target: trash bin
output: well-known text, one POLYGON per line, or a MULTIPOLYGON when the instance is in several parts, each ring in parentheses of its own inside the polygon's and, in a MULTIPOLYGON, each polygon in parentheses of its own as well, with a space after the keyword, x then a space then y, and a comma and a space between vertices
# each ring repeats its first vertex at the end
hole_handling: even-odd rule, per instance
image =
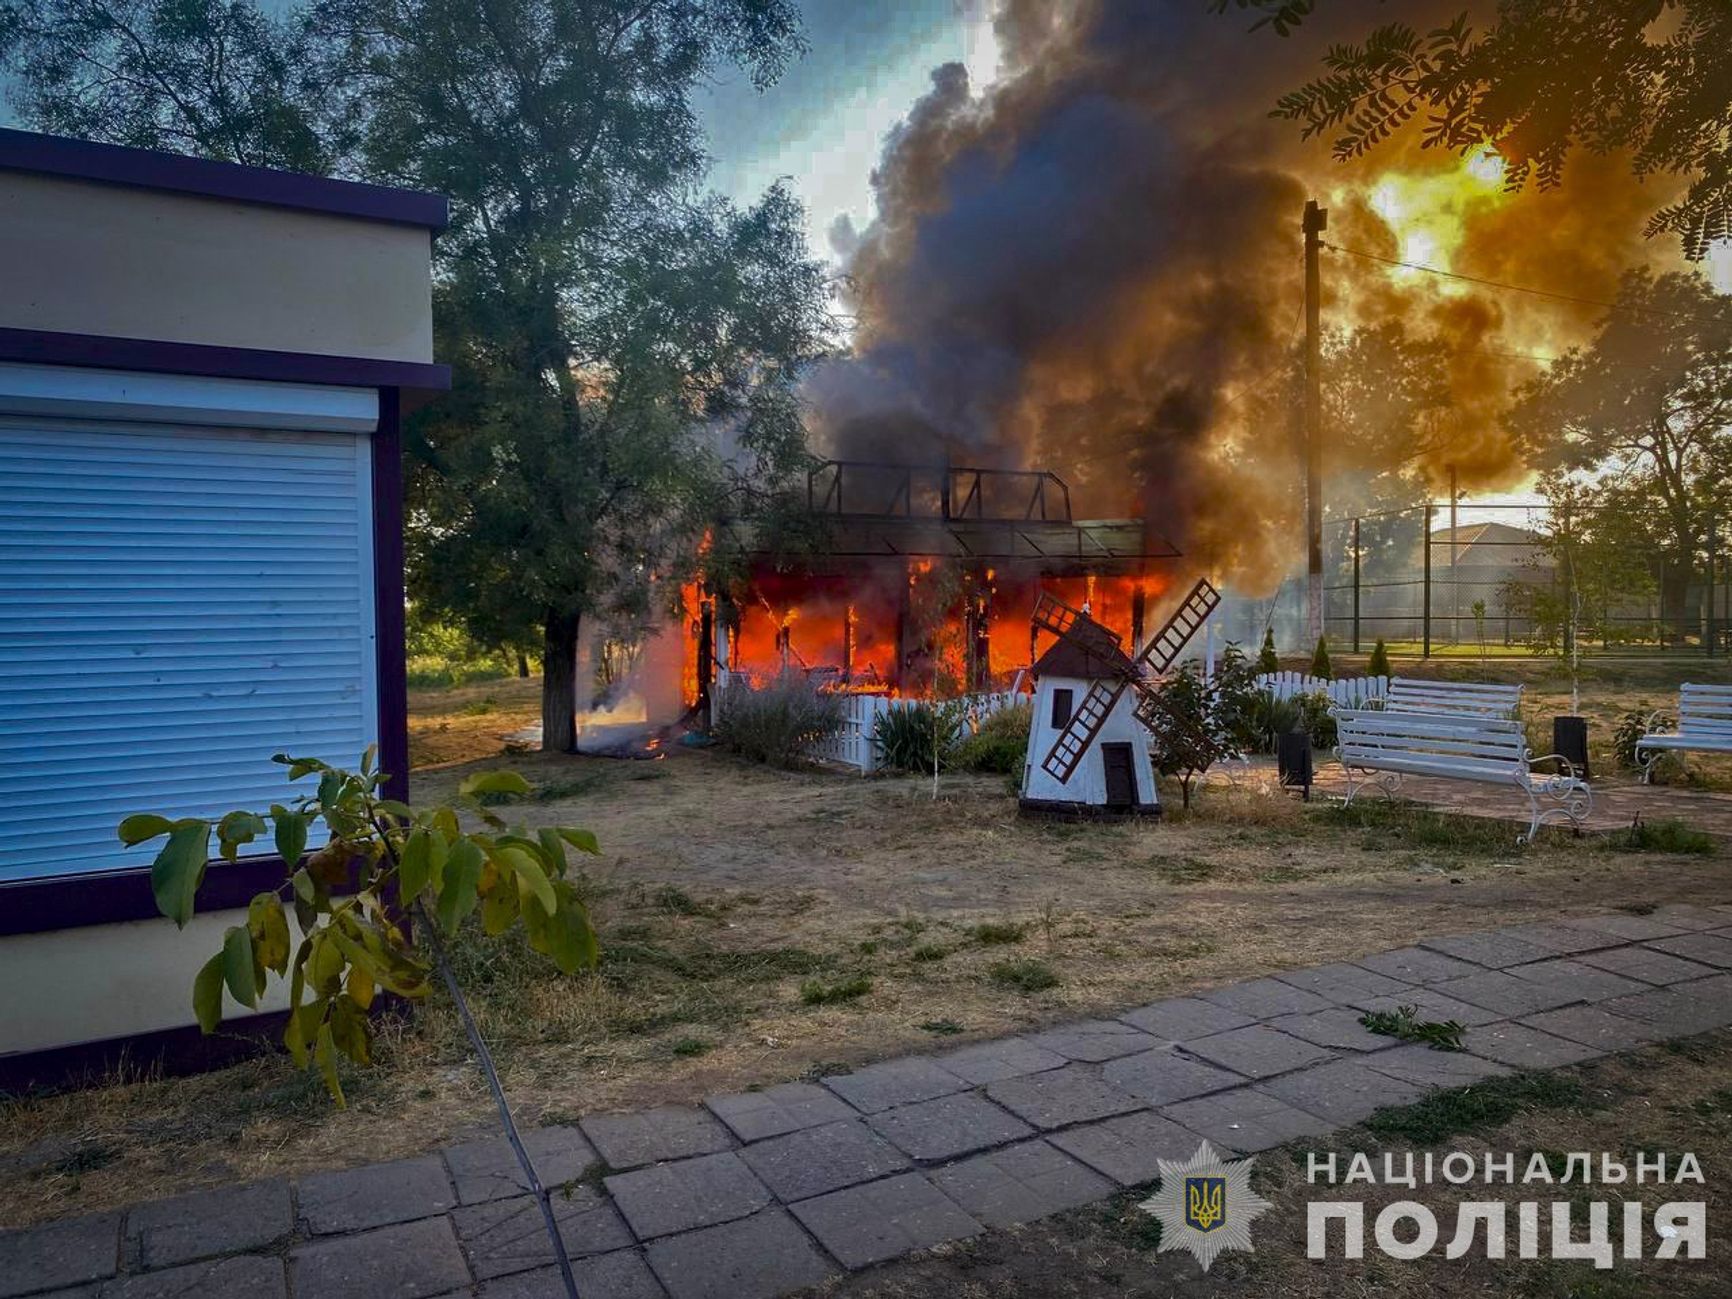
POLYGON ((1278 779, 1284 787, 1301 787, 1304 801, 1308 802, 1313 778, 1311 741, 1308 732, 1298 730, 1277 736, 1278 779))
POLYGON ((1588 736, 1587 719, 1579 716, 1556 716, 1553 723, 1553 751, 1567 759, 1575 766, 1575 775, 1584 781, 1590 778, 1588 751, 1588 736))

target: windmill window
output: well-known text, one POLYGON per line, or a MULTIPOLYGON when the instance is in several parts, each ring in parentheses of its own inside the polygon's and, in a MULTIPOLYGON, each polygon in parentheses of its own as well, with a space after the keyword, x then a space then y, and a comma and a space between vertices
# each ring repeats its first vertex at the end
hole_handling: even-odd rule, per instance
POLYGON ((1067 725, 1072 715, 1073 693, 1072 689, 1055 689, 1052 695, 1051 718, 1050 725, 1055 728, 1061 728, 1067 725))

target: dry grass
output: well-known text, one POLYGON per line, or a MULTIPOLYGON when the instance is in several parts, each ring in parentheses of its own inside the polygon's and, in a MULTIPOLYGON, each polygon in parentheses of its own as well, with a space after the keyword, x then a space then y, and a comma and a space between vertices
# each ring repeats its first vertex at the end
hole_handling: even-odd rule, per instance
MULTIPOLYGON (((1192 1299, 1666 1299, 1717 1299, 1732 1292, 1732 1267, 1718 1225, 1732 1207, 1732 1189, 1717 1171, 1732 1165, 1732 1034, 1718 1033, 1572 1069, 1490 1085, 1523 1101, 1508 1120, 1452 1126, 1435 1142, 1401 1140, 1356 1127, 1316 1143, 1298 1143, 1257 1156, 1252 1186, 1274 1206, 1253 1225, 1254 1253, 1224 1253, 1206 1276, 1184 1253, 1157 1254, 1158 1226, 1136 1206, 1144 1191, 1014 1230, 994 1233, 839 1281, 812 1293, 833 1299, 1077 1299, 1104 1294, 1143 1299, 1182 1294, 1192 1299), (1697 1154, 1706 1185, 1495 1185, 1347 1186, 1306 1183, 1307 1153, 1335 1151, 1342 1170, 1355 1150, 1395 1154, 1398 1167, 1460 1149, 1476 1156, 1515 1154, 1518 1172, 1536 1151, 1548 1154, 1555 1174, 1564 1167, 1559 1151, 1615 1151, 1633 1170, 1637 1151, 1667 1151, 1669 1168, 1685 1150, 1697 1154), (1576 1238, 1583 1238, 1586 1200, 1606 1199, 1616 1248, 1624 1196, 1645 1200, 1647 1215, 1667 1199, 1706 1199, 1710 1227, 1706 1259, 1618 1261, 1610 1271, 1596 1271, 1590 1262, 1515 1259, 1515 1201, 1575 1200, 1576 1238), (1306 1204, 1313 1199, 1363 1200, 1367 1226, 1389 1202, 1414 1198, 1433 1210, 1440 1224, 1439 1245, 1421 1261, 1397 1261, 1382 1255, 1368 1238, 1362 1261, 1341 1259, 1337 1227, 1326 1264, 1305 1258, 1306 1204), (1509 1259, 1483 1259, 1483 1230, 1472 1256, 1445 1259, 1460 1201, 1489 1199, 1510 1201, 1509 1259)), ((1377 1116, 1384 1130, 1475 1109, 1469 1097, 1433 1099, 1422 1114, 1414 1107, 1377 1116)), ((1549 1208, 1542 1210, 1542 1253, 1549 1255, 1549 1208)), ((1643 1251, 1651 1255, 1656 1242, 1649 1227, 1643 1251)))
MULTIPOLYGON (((577 823, 596 829, 606 850, 590 881, 607 956, 596 974, 565 980, 516 944, 460 943, 462 970, 518 1108, 531 1120, 674 1102, 1128 1006, 1208 985, 1399 945, 1420 936, 1602 908, 1732 900, 1725 847, 1710 855, 1628 854, 1556 836, 1518 855, 1508 825, 1372 807, 1347 815, 1254 785, 1203 790, 1196 811, 1161 824, 1063 825, 1020 819, 1004 777, 948 776, 934 800, 929 781, 770 771, 709 751, 678 750, 654 763, 534 754, 511 760, 538 788, 516 812, 532 824, 577 823), (1014 980, 993 975, 1006 962, 1039 962, 1058 981, 1014 980), (856 996, 807 1004, 802 985, 858 987, 856 996)), ((449 1009, 436 1001, 382 1042, 379 1068, 349 1079, 350 1110, 331 1111, 319 1091, 276 1056, 190 1080, 120 1080, 76 1094, 11 1101, 0 1115, 0 1226, 28 1222, 222 1182, 417 1153, 489 1128, 488 1101, 449 1009)), ((417 730, 463 718, 503 731, 498 713, 467 715, 461 702, 417 719, 417 730)), ((444 767, 417 775, 417 799, 447 795, 464 770, 444 767)), ((448 694, 458 700, 515 686, 495 680, 448 694)), ((434 731, 455 747, 459 730, 434 731)))

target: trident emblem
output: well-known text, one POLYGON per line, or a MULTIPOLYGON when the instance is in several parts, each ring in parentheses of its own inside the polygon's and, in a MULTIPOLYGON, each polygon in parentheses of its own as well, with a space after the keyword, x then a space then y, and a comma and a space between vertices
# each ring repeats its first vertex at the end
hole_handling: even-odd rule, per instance
POLYGON ((1198 1231, 1208 1233, 1222 1226, 1225 1220, 1225 1177, 1186 1177, 1185 1182, 1186 1200, 1184 1221, 1198 1231))

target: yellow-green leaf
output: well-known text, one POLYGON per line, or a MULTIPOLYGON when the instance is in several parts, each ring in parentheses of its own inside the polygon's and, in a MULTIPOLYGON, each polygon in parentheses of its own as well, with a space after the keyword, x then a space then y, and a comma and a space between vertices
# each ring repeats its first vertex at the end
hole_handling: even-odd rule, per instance
POLYGON ((365 969, 359 966, 352 966, 345 982, 345 993, 363 1010, 369 1009, 373 1002, 376 990, 375 982, 365 969))
POLYGON ((237 859, 239 848, 253 841, 266 830, 265 821, 254 813, 245 811, 231 811, 223 816, 217 824, 217 833, 221 854, 225 860, 232 862, 237 859))
POLYGON ((159 815, 151 814, 136 814, 123 819, 118 828, 118 838, 129 847, 170 832, 174 823, 159 815))
POLYGON ((249 906, 248 926, 253 938, 255 954, 260 965, 281 975, 286 971, 290 950, 290 935, 285 912, 279 897, 272 892, 256 895, 249 906))
POLYGON ((244 926, 232 926, 226 931, 223 952, 223 968, 224 980, 229 991, 240 1004, 249 1008, 257 1008, 257 994, 254 951, 250 931, 244 926))
POLYGON ((542 856, 551 874, 564 876, 567 860, 564 841, 560 837, 557 832, 550 828, 543 827, 537 831, 538 840, 541 846, 542 856))
POLYGON ((418 897, 428 885, 431 879, 431 841, 429 833, 425 828, 417 827, 409 836, 402 849, 398 875, 400 897, 406 905, 418 897))
POLYGON ((558 899, 558 909, 549 915, 534 900, 526 904, 524 913, 532 948, 549 956, 562 972, 569 974, 594 966, 599 957, 599 943, 586 909, 571 885, 563 880, 554 885, 558 899))
POLYGON ((340 996, 333 1001, 330 1023, 334 1046, 359 1065, 370 1065, 371 1026, 364 1010, 346 996, 340 996))
POLYGON ((304 853, 308 836, 307 818, 303 814, 274 805, 272 811, 275 830, 275 845, 279 858, 289 867, 296 867, 304 853))
POLYGON ((564 841, 579 850, 592 855, 599 855, 601 851, 598 840, 592 832, 584 829, 571 827, 559 827, 556 832, 564 841))
POLYGON ((481 906, 482 925, 485 933, 490 936, 497 936, 509 930, 517 918, 519 909, 517 891, 510 888, 496 888, 484 897, 481 906))
POLYGON ((453 846, 447 858, 443 875, 443 884, 438 897, 437 911, 440 924, 449 932, 455 932, 463 920, 478 904, 478 891, 484 860, 481 849, 468 839, 460 839, 453 846))
POLYGON ((195 897, 205 871, 210 833, 209 822, 188 818, 174 823, 167 843, 154 861, 151 872, 152 891, 160 912, 183 929, 193 915, 195 897))
POLYGON ((515 874, 525 898, 532 897, 551 913, 557 908, 557 903, 551 882, 539 862, 520 848, 505 847, 498 850, 497 859, 515 874))
POLYGON ((322 1075, 327 1089, 340 1109, 347 1107, 341 1086, 337 1067, 335 1046, 331 1024, 327 1022, 319 1025, 314 1046, 314 1060, 322 1075))
POLYGON ((215 1031, 221 1022, 225 961, 224 953, 217 953, 204 963, 195 978, 193 989, 193 1004, 197 1021, 203 1033, 209 1034, 215 1031))
POLYGON ((506 770, 474 773, 462 781, 459 787, 459 797, 472 798, 484 795, 510 795, 527 796, 532 790, 525 778, 518 773, 506 770))
POLYGON ((332 995, 345 963, 344 954, 334 939, 334 931, 327 928, 317 932, 308 966, 309 982, 320 996, 332 995))

